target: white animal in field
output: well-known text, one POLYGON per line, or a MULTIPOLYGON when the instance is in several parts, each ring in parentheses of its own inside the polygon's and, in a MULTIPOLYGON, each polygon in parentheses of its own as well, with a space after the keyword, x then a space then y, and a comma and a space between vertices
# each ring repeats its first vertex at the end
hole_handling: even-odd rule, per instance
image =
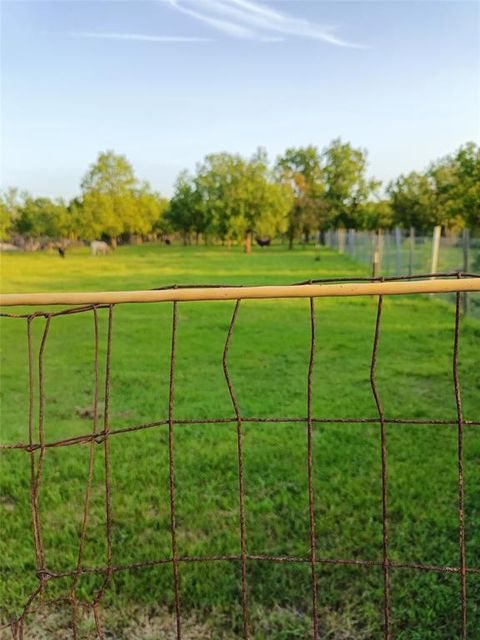
POLYGON ((90 246, 91 252, 93 256, 102 255, 106 255, 109 253, 110 249, 107 243, 103 241, 91 241, 90 246))

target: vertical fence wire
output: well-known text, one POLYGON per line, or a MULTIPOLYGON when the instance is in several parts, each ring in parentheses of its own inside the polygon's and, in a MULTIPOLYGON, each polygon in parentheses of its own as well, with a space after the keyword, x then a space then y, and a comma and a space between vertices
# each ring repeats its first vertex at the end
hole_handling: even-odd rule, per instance
POLYGON ((111 367, 113 314, 114 305, 109 305, 108 310, 107 347, 105 370, 104 399, 103 440, 104 474, 106 534, 106 554, 107 568, 104 580, 93 602, 93 610, 97 633, 102 640, 105 636, 100 620, 99 613, 99 606, 112 579, 113 573, 113 564, 112 545, 113 541, 112 520, 112 505, 111 492, 109 440, 110 424, 109 420, 110 414, 111 367))
POLYGON ((223 352, 223 370, 236 418, 237 436, 238 481, 238 494, 240 533, 241 583, 242 595, 241 594, 242 607, 243 635, 244 640, 248 640, 250 632, 248 601, 247 570, 247 536, 245 520, 245 490, 243 456, 243 434, 242 419, 239 406, 228 367, 228 354, 232 337, 240 306, 240 300, 236 300, 227 335, 223 352))
POLYGON ((168 442, 169 464, 169 481, 171 536, 172 564, 172 571, 175 608, 176 630, 177 640, 181 640, 181 612, 180 589, 180 582, 177 547, 177 527, 175 493, 175 469, 174 446, 174 399, 177 329, 178 313, 177 304, 175 301, 172 306, 172 320, 169 385, 168 422, 168 442))
POLYGON ((34 477, 32 489, 32 500, 34 512, 36 539, 37 564, 40 575, 41 588, 40 593, 44 594, 46 582, 45 567, 45 552, 39 506, 39 496, 42 477, 42 473, 46 455, 44 421, 45 402, 44 385, 44 355, 51 322, 51 317, 49 314, 46 319, 40 345, 38 359, 38 432, 40 447, 38 462, 34 477))
POLYGON ((239 512, 240 534, 241 562, 241 599, 242 611, 243 633, 244 640, 248 640, 249 636, 249 614, 248 597, 247 574, 247 550, 246 533, 245 510, 244 467, 243 444, 243 436, 242 419, 239 406, 234 389, 229 371, 228 362, 228 358, 229 350, 240 306, 240 300, 236 300, 234 309, 229 327, 225 344, 222 363, 225 377, 236 418, 237 444, 238 471, 239 493, 239 512))
MULTIPOLYGON (((77 640, 78 634, 78 622, 77 618, 78 606, 78 602, 76 591, 78 583, 82 570, 82 564, 88 524, 92 482, 93 478, 94 462, 96 442, 93 438, 90 443, 86 486, 84 499, 83 516, 77 558, 76 571, 73 577, 70 592, 70 596, 72 607, 72 629, 73 639, 77 640)), ((98 431, 99 380, 99 335, 98 314, 96 306, 93 306, 92 311, 93 317, 94 339, 94 397, 93 412, 92 435, 97 435, 98 431)))
POLYGON ((313 640, 318 640, 319 635, 318 624, 317 579, 316 574, 316 545, 315 522, 315 509, 313 479, 313 441, 312 388, 316 349, 316 326, 315 303, 314 299, 310 297, 310 352, 307 382, 307 452, 308 486, 309 518, 310 540, 311 580, 312 618, 312 630, 313 640))
POLYGON ((385 415, 376 380, 378 350, 381 327, 383 301, 383 297, 379 295, 378 299, 373 346, 371 361, 370 379, 372 391, 379 416, 380 426, 381 456, 382 511, 383 549, 383 571, 384 593, 384 636, 385 640, 390 640, 391 636, 390 589, 389 544, 388 487, 387 458, 387 447, 386 434, 385 415))
POLYGON ((467 587, 466 564, 465 531, 465 499, 464 476, 464 425, 460 384, 458 367, 459 355, 460 320, 461 298, 461 294, 457 292, 456 297, 453 362, 453 377, 457 416, 457 443, 458 465, 458 506, 459 528, 459 550, 460 572, 460 591, 461 613, 461 636, 462 640, 467 639, 467 587))

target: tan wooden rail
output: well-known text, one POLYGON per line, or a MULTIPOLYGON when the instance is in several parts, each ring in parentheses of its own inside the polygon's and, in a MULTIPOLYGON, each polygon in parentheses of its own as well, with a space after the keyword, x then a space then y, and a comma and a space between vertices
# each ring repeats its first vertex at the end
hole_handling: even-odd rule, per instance
POLYGON ((7 294, 0 294, 0 306, 33 306, 38 307, 54 305, 94 305, 126 303, 147 303, 167 301, 194 301, 217 300, 336 297, 394 295, 460 292, 480 292, 480 278, 465 278, 454 279, 430 279, 411 281, 363 282, 349 283, 287 285, 283 286, 207 287, 176 288, 156 290, 136 291, 33 293, 7 294))

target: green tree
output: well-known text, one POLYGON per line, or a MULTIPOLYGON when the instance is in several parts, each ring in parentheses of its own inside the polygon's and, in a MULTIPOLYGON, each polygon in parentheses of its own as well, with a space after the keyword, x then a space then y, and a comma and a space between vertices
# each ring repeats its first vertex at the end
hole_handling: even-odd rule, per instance
POLYGON ((116 246, 118 237, 122 235, 128 239, 132 234, 145 235, 150 233, 165 208, 165 204, 159 195, 152 192, 147 182, 140 183, 126 157, 110 151, 100 153, 95 163, 90 167, 81 184, 82 192, 82 206, 76 208, 80 235, 89 241, 104 235, 111 239, 112 246, 116 246))
POLYGON ((286 230, 288 212, 291 206, 291 192, 285 185, 275 182, 269 169, 265 151, 259 150, 251 159, 247 160, 238 155, 225 153, 208 155, 197 170, 196 183, 207 215, 216 234, 224 241, 235 241, 244 240, 246 253, 250 252, 252 238, 255 234, 272 235, 286 230))
POLYGON ((415 172, 411 172, 407 176, 402 175, 394 181, 390 183, 387 190, 390 197, 392 212, 393 210, 393 222, 405 228, 413 227, 424 231, 432 229, 438 222, 437 212, 434 205, 435 201, 435 192, 433 182, 429 176, 415 172))
POLYGON ((440 223, 450 228, 457 229, 467 226, 476 227, 480 226, 480 148, 471 142, 460 148, 453 154, 439 160, 432 164, 427 173, 431 177, 435 193, 434 204, 436 215, 440 223))
POLYGON ((132 200, 132 206, 125 209, 124 228, 124 234, 127 238, 133 235, 146 236, 160 223, 160 219, 168 206, 168 200, 164 198, 158 193, 152 191, 148 183, 144 181, 139 187, 132 191, 130 196, 132 200))
POLYGON ((196 242, 198 245, 200 235, 205 233, 208 229, 210 222, 210 217, 201 191, 198 187, 196 179, 189 174, 188 171, 182 171, 175 182, 174 194, 170 202, 166 217, 170 222, 174 230, 178 231, 182 234, 185 245, 188 241, 191 233, 194 233, 196 242))
POLYGON ((240 182, 241 186, 239 197, 243 202, 243 215, 235 219, 239 224, 238 233, 245 236, 245 252, 250 253, 252 236, 272 236, 286 231, 288 226, 288 215, 291 209, 293 200, 291 189, 286 185, 275 181, 273 173, 269 169, 267 156, 265 150, 259 149, 250 160, 245 163, 243 178, 240 182))
POLYGON ((67 209, 70 222, 70 232, 69 234, 71 239, 79 239, 82 235, 82 211, 83 205, 81 197, 76 197, 71 199, 67 206, 67 209))
POLYGON ((80 233, 86 240, 93 240, 103 234, 109 237, 114 247, 118 237, 127 229, 127 223, 135 217, 133 193, 137 183, 132 167, 125 156, 115 154, 112 150, 100 153, 95 163, 91 165, 81 184, 82 194, 82 203, 80 225, 80 233))
POLYGON ((329 225, 334 227, 355 228, 359 227, 361 223, 360 219, 362 206, 367 202, 371 193, 378 189, 379 183, 366 177, 367 159, 366 151, 354 148, 348 143, 342 143, 338 137, 323 151, 322 155, 325 180, 325 202, 327 210, 329 225))
POLYGON ((0 200, 0 241, 4 242, 10 240, 10 235, 13 225, 13 221, 9 210, 3 200, 0 200))
POLYGON ((462 186, 459 198, 462 205, 463 214, 466 225, 476 229, 480 228, 480 146, 470 141, 456 152, 457 173, 459 182, 462 186))
POLYGON ((151 232, 165 234, 168 230, 168 222, 165 217, 169 206, 169 200, 157 192, 152 192, 146 183, 143 190, 140 190, 139 196, 140 206, 144 220, 148 221, 148 225, 143 226, 145 230, 141 232, 144 236, 151 232))
POLYGON ((20 235, 27 244, 33 239, 38 238, 56 240, 66 238, 69 234, 71 226, 71 221, 68 210, 63 200, 59 199, 55 200, 45 197, 35 198, 26 192, 20 194, 17 189, 10 188, 1 195, 0 202, 0 227, 1 239, 6 240, 12 235, 20 235))
POLYGON ((376 199, 370 199, 361 206, 358 217, 358 228, 370 230, 387 229, 391 227, 393 222, 393 213, 390 200, 385 198, 380 198, 376 199))
POLYGON ((425 175, 429 180, 432 191, 431 199, 432 215, 437 223, 451 229, 457 229, 464 226, 464 214, 461 199, 461 193, 464 187, 459 180, 455 158, 448 156, 432 164, 426 172, 425 175))
POLYGON ((10 187, 1 193, 0 198, 0 241, 6 241, 10 239, 11 235, 18 232, 16 225, 17 220, 20 215, 21 209, 28 194, 24 193, 20 193, 18 189, 14 187, 10 187))
POLYGON ((34 199, 28 199, 25 204, 25 208, 33 218, 34 237, 43 237, 56 240, 64 238, 68 235, 69 227, 69 221, 67 208, 62 200, 53 201, 48 198, 38 198, 34 199))
POLYGON ((243 168, 243 161, 239 155, 225 153, 207 155, 204 160, 197 168, 195 180, 196 190, 205 209, 206 216, 211 222, 212 230, 223 242, 235 239, 235 231, 234 218, 241 214, 238 201, 239 181, 243 168))
POLYGON ((275 170, 277 177, 280 182, 289 186, 293 193, 292 205, 289 213, 287 233, 289 240, 289 249, 293 247, 294 240, 300 232, 304 232, 307 242, 311 229, 321 229, 325 221, 325 202, 323 198, 325 188, 324 177, 321 165, 321 158, 317 148, 311 145, 307 147, 290 148, 285 151, 284 155, 278 158, 275 170))

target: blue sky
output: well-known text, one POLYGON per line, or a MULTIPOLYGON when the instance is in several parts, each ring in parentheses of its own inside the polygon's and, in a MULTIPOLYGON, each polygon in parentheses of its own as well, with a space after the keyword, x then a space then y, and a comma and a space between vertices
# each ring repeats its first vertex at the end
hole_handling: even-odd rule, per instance
POLYGON ((49 0, 1 0, 2 20, 2 186, 15 185, 39 195, 71 197, 78 192, 81 177, 100 150, 111 149, 128 155, 138 175, 169 196, 176 174, 183 168, 192 168, 206 153, 224 150, 249 154, 263 145, 273 159, 288 146, 314 144, 323 147, 336 136, 369 150, 370 173, 385 181, 405 171, 423 168, 430 160, 447 153, 468 140, 480 139, 480 5, 475 1, 321 0, 49 0))

